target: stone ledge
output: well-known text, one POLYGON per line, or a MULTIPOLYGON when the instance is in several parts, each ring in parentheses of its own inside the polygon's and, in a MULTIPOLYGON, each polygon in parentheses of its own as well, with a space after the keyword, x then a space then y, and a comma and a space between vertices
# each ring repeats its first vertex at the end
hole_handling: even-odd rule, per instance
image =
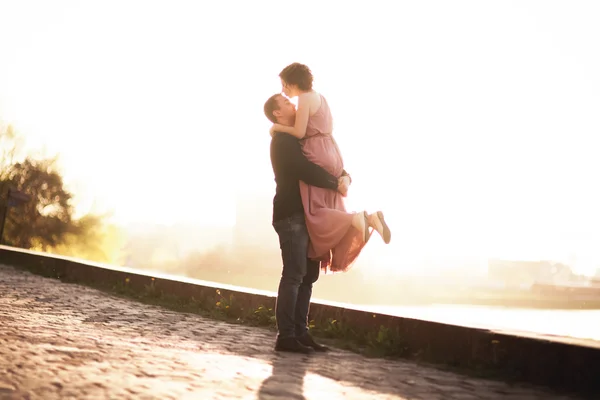
MULTIPOLYGON (((468 372, 542 385, 556 389, 584 393, 600 393, 600 349, 591 345, 587 346, 541 338, 512 334, 368 312, 316 301, 311 307, 311 318, 314 322, 314 331, 317 335, 345 340, 346 344, 372 347, 380 356, 397 356, 439 364, 468 372)), ((126 268, 121 268, 29 251, 0 246, 0 262, 38 274, 68 282, 78 283, 115 291, 161 296, 183 304, 191 304, 205 311, 216 310, 228 317, 242 319, 251 316, 262 321, 263 325, 271 323, 272 316, 267 310, 274 307, 275 297, 271 293, 184 278, 174 277, 126 268)))

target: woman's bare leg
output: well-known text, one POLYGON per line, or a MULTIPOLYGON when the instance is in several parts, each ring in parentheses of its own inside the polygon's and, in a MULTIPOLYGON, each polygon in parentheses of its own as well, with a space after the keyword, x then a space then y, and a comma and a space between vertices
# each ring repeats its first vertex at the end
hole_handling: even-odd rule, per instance
POLYGON ((366 218, 365 219, 366 212, 362 211, 364 212, 360 212, 354 213, 352 221, 352 226, 364 234, 365 238, 365 241, 368 236, 368 231, 369 225, 366 218))
POLYGON ((352 222, 352 226, 362 232, 365 228, 365 223, 364 212, 355 212, 353 216, 352 222))

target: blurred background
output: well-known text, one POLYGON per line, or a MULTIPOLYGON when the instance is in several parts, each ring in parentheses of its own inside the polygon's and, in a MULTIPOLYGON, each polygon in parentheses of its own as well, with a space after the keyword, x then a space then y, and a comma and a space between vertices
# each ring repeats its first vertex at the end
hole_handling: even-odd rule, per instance
POLYGON ((315 288, 315 297, 425 318, 446 318, 483 324, 506 324, 524 329, 585 337, 600 336, 588 322, 600 317, 600 193, 597 189, 600 92, 600 4, 593 1, 473 1, 320 1, 133 1, 0 1, 0 134, 4 227, 2 243, 106 263, 274 291, 282 269, 277 238, 270 221, 275 184, 269 158, 270 124, 261 111, 266 98, 281 90, 278 72, 292 61, 308 64, 315 76, 315 88, 326 96, 334 114, 336 136, 353 181, 346 207, 352 210, 383 210, 394 234, 389 246, 375 236, 349 273, 323 276, 315 288), (8 189, 30 196, 21 202, 8 189))

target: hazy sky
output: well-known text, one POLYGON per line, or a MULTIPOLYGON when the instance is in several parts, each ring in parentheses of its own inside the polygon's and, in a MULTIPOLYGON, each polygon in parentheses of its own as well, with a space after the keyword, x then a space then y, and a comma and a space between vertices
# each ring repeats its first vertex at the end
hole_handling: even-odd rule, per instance
POLYGON ((597 140, 600 129, 600 3, 595 1, 257 1, 66 1, 0 0, 0 119, 13 123, 33 147, 46 146, 50 153, 59 152, 68 180, 78 195, 83 210, 93 203, 115 210, 118 221, 190 222, 227 225, 234 222, 236 195, 270 202, 274 187, 268 152, 270 125, 261 112, 265 98, 281 90, 277 73, 290 62, 304 62, 314 70, 316 88, 328 98, 335 120, 335 133, 354 181, 348 206, 353 209, 384 209, 395 234, 392 246, 371 245, 369 252, 385 259, 419 253, 540 258, 567 254, 577 246, 580 257, 591 256, 596 233, 600 221, 598 179, 600 168, 597 140))

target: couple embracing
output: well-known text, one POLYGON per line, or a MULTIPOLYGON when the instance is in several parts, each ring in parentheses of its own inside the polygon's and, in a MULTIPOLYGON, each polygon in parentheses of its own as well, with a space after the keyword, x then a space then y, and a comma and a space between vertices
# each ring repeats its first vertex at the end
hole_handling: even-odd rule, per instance
POLYGON ((326 347, 316 343, 308 333, 308 315, 313 283, 317 281, 320 271, 346 272, 365 246, 374 229, 388 244, 392 235, 381 211, 370 214, 364 211, 355 213, 347 212, 343 200, 353 179, 344 169, 342 156, 333 136, 333 120, 326 98, 312 88, 313 78, 311 71, 305 64, 293 63, 282 70, 280 74, 283 94, 275 94, 267 100, 264 106, 265 115, 272 122, 270 155, 276 183, 276 192, 273 202, 273 226, 279 237, 283 266, 275 310, 278 332, 275 349, 279 351, 310 353, 317 351, 327 351, 326 347), (298 97, 298 110, 288 99, 298 97))

